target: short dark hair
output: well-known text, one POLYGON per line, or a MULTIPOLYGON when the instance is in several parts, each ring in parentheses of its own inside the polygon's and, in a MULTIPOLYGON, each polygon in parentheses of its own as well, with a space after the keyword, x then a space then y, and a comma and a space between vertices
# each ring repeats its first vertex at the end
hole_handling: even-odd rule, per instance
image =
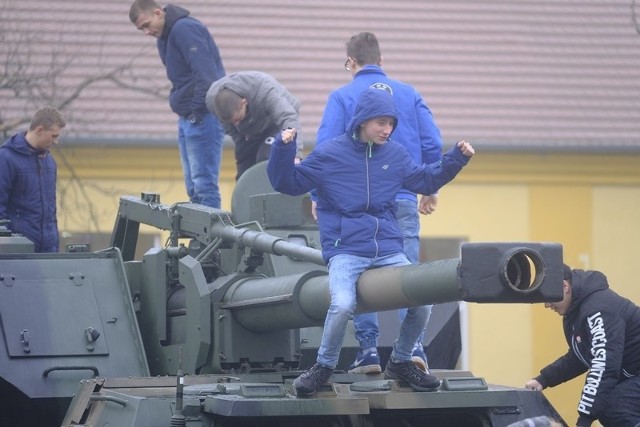
POLYGON ((370 32, 361 32, 351 37, 351 38, 346 44, 347 56, 354 59, 359 66, 370 64, 378 65, 381 60, 381 54, 378 41, 375 35, 370 32))
POLYGON ((134 1, 130 8, 129 15, 130 21, 135 24, 139 17, 142 12, 150 13, 156 9, 161 9, 161 6, 154 0, 134 0, 134 1))
POLYGON ((29 130, 34 131, 37 127, 42 126, 46 130, 50 130, 52 126, 57 125, 61 128, 65 128, 66 123, 60 111, 55 108, 51 107, 42 107, 36 111, 32 117, 30 124, 29 130))
POLYGON ((231 90, 223 87, 216 95, 214 101, 214 113, 221 122, 229 122, 238 110, 240 110, 243 97, 239 95, 231 90))
POLYGON ((571 281, 572 273, 572 269, 567 264, 563 264, 563 280, 571 281))

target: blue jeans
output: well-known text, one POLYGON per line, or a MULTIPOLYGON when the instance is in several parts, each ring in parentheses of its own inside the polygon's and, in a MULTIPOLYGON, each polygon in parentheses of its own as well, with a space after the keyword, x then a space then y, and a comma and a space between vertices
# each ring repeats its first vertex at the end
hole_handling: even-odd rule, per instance
MULTIPOLYGON (((417 201, 405 199, 397 199, 397 206, 396 217, 403 233, 404 243, 404 251, 410 262, 414 264, 419 261, 420 241, 419 233, 420 227, 417 201)), ((379 335, 378 318, 376 312, 355 315, 353 319, 355 330, 355 336, 359 343, 361 349, 365 349, 371 347, 377 347, 379 335)), ((416 342, 416 347, 422 346, 425 331, 423 330, 416 342)), ((403 321, 407 313, 407 308, 398 310, 400 321, 403 321)), ((432 305, 426 306, 427 312, 427 323, 431 313, 432 305)))
POLYGON ((191 202, 200 204, 220 209, 221 205, 221 200, 218 183, 223 144, 224 130, 216 117, 209 113, 203 117, 200 123, 193 124, 181 116, 178 122, 178 137, 179 149, 187 193, 191 202))
MULTIPOLYGON (((379 258, 368 258, 345 254, 335 255, 329 262, 329 282, 331 298, 331 303, 327 313, 320 347, 318 353, 317 362, 324 366, 333 368, 337 365, 341 348, 343 344, 347 323, 353 314, 356 306, 356 284, 361 272, 372 268, 411 264, 403 252, 379 258)), ((393 343, 393 360, 406 361, 410 360, 415 342, 426 326, 427 316, 427 310, 425 306, 408 308, 406 317, 401 325, 398 339, 393 343)))

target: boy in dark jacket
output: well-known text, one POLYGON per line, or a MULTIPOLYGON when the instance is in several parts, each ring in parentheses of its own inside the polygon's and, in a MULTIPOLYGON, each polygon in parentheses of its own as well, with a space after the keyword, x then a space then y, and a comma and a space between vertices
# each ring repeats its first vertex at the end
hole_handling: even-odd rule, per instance
POLYGON ((187 194, 191 202, 219 209, 221 205, 221 200, 218 183, 224 133, 221 125, 215 116, 209 112, 205 104, 205 96, 212 82, 223 77, 225 73, 217 46, 207 28, 204 24, 191 16, 188 10, 175 5, 169 4, 163 8, 154 0, 134 0, 130 8, 129 17, 131 22, 146 35, 157 38, 157 46, 160 57, 172 86, 169 95, 170 108, 178 115, 178 143, 187 194))
POLYGON ((635 427, 640 425, 640 307, 610 289, 605 275, 598 271, 573 270, 565 265, 563 287, 565 296, 561 302, 545 303, 545 307, 552 309, 563 317, 563 330, 570 349, 566 354, 541 370, 541 374, 526 383, 525 388, 540 391, 547 387, 553 387, 588 372, 578 406, 579 417, 576 426, 590 426, 594 420, 599 420, 604 427, 635 427))
POLYGON ((15 134, 0 147, 0 219, 9 221, 8 227, 12 232, 23 235, 33 242, 35 252, 59 252, 59 236, 57 224, 56 195, 57 165, 49 150, 57 142, 62 130, 66 124, 62 114, 54 108, 45 107, 40 109, 33 115, 28 131, 15 134))
MULTIPOLYGON (((363 92, 346 133, 315 148, 313 152, 298 165, 294 164, 295 150, 295 129, 286 129, 275 139, 267 170, 271 183, 276 190, 289 195, 301 195, 315 188, 318 194, 317 215, 324 259, 328 262, 331 299, 316 364, 293 382, 298 396, 312 396, 329 378, 337 364, 348 320, 353 314, 356 304, 356 284, 359 276, 365 269, 411 264, 403 252, 403 237, 395 216, 396 194, 402 187, 421 194, 432 194, 454 178, 475 152, 469 143, 461 141, 435 165, 416 165, 402 145, 388 139, 399 120, 392 95, 383 90, 370 89, 363 92)), ((441 385, 437 378, 418 369, 411 361, 414 344, 425 326, 427 309, 423 306, 409 308, 385 371, 386 377, 405 380, 416 391, 433 391, 441 385)))

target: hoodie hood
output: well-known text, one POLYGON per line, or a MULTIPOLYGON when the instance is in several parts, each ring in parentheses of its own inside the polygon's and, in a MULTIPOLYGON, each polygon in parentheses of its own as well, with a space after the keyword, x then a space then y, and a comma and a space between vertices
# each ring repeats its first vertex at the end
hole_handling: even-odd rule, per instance
POLYGON ((3 144, 0 146, 3 148, 9 149, 26 156, 30 156, 33 153, 41 154, 45 154, 48 150, 38 150, 30 146, 26 140, 26 132, 21 132, 14 135, 3 144))
POLYGON ((188 10, 181 7, 175 5, 169 4, 164 8, 165 12, 165 22, 161 36, 162 40, 167 38, 173 26, 177 20, 187 17, 190 13, 188 10))
POLYGON ((348 135, 357 137, 359 128, 361 124, 371 119, 384 116, 393 117, 395 121, 394 130, 397 128, 398 120, 398 116, 393 97, 390 93, 385 90, 379 89, 366 89, 359 98, 356 106, 354 114, 348 126, 348 135))
POLYGON ((580 307, 583 301, 592 294, 599 291, 605 290, 609 288, 607 278, 603 273, 596 271, 573 269, 571 272, 571 303, 567 315, 580 307))

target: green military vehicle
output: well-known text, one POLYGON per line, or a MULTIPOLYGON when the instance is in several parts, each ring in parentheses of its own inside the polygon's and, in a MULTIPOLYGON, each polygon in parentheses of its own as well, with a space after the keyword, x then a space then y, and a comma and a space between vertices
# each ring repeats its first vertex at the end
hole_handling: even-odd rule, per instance
MULTIPOLYGON (((27 240, 5 229, 0 232, 0 426, 139 426, 240 427, 324 426, 365 427, 400 426, 505 426, 526 418, 544 416, 563 422, 542 393, 486 383, 483 378, 465 370, 433 369, 432 373, 444 381, 440 390, 428 393, 414 392, 408 385, 376 375, 350 374, 340 365, 329 382, 314 398, 297 398, 290 384, 313 360, 304 353, 316 355, 307 328, 322 326, 329 303, 327 271, 320 253, 318 231, 311 215, 309 196, 289 197, 272 191, 263 165, 256 165, 238 181, 233 196, 232 213, 189 203, 163 205, 156 193, 122 197, 109 248, 93 252, 77 247, 66 253, 36 255, 27 240), (141 226, 169 233, 165 246, 148 248, 140 259, 135 259, 141 226)), ((517 303, 556 301, 562 298, 562 246, 551 243, 466 243, 460 248, 460 257, 363 273, 358 284, 358 313, 453 301, 517 303)))

